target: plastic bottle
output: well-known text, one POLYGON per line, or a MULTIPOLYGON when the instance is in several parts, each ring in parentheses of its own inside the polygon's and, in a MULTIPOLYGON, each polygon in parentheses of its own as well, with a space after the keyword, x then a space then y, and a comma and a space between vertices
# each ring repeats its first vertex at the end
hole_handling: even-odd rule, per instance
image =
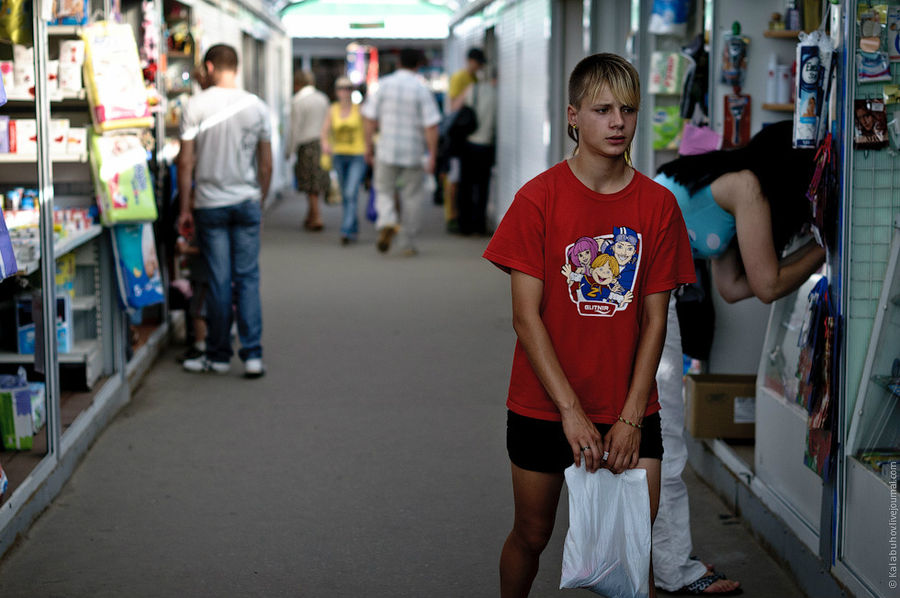
POLYGON ((788 0, 785 13, 785 25, 788 30, 796 31, 800 29, 800 15, 795 0, 788 0))

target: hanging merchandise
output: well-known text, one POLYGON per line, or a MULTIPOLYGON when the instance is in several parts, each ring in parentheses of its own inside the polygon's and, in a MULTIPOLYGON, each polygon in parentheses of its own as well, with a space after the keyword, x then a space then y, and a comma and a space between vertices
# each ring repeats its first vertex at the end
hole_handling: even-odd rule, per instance
POLYGON ((655 34, 682 36, 686 35, 688 17, 691 6, 691 0, 654 0, 650 20, 648 26, 648 32, 655 34))
POLYGON ((673 150, 678 149, 683 122, 680 113, 680 106, 655 107, 652 118, 653 138, 653 150, 673 150))
POLYGON ((722 136, 713 129, 707 126, 700 126, 696 125, 692 122, 686 122, 682 134, 682 139, 678 149, 680 155, 685 156, 703 154, 721 149, 722 145, 722 136))
POLYGON ((117 225, 112 228, 112 243, 115 259, 120 301, 125 308, 137 309, 164 302, 162 282, 151 223, 117 225))
POLYGON ((688 56, 675 52, 654 51, 651 56, 651 71, 649 85, 649 92, 654 94, 667 95, 677 95, 682 93, 686 75, 693 62, 688 56))
POLYGON ((900 61, 900 6, 888 6, 886 29, 888 53, 891 62, 900 61))
POLYGON ((83 28, 81 35, 85 42, 85 56, 84 73, 94 128, 99 132, 125 128, 150 128, 153 124, 144 85, 137 46, 131 26, 102 21, 83 28))
POLYGON ((83 25, 87 24, 89 16, 89 0, 53 0, 49 3, 52 5, 52 17, 49 24, 54 25, 83 25))
POLYGON ((818 149, 815 159, 816 164, 814 174, 805 197, 811 202, 811 213, 813 217, 812 230, 818 244, 824 247, 834 246, 837 236, 836 226, 838 219, 835 215, 836 210, 838 177, 832 134, 829 132, 818 149))
POLYGON ((3 213, 2 208, 0 208, 0 280, 13 276, 17 273, 18 268, 11 240, 3 213))
POLYGON ((877 150, 887 147, 889 140, 888 136, 887 119, 883 100, 858 99, 854 101, 855 115, 854 121, 855 125, 854 145, 856 149, 868 149, 877 150))
POLYGON ((798 72, 795 94, 794 135, 793 144, 794 148, 815 148, 818 142, 824 135, 824 127, 821 121, 826 118, 823 105, 834 69, 834 55, 832 39, 821 30, 817 30, 809 34, 800 33, 800 42, 797 46, 796 57, 798 72))
POLYGON ((149 170, 147 164, 147 153, 138 136, 134 134, 111 134, 102 136, 92 133, 90 140, 91 151, 89 152, 96 195, 102 224, 109 226, 113 224, 154 221, 157 217, 157 207, 149 170))
POLYGON ((0 41, 5 41, 17 44, 32 44, 33 0, 0 0, 0 41))
POLYGON ((834 374, 836 342, 836 313, 830 298, 828 278, 822 277, 808 295, 808 306, 798 340, 801 349, 797 372, 798 384, 797 402, 809 413, 807 436, 807 443, 804 459, 805 465, 827 480, 831 471, 831 460, 833 453, 833 410, 834 374))
POLYGON ((5 89, 5 85, 1 76, 0 79, 0 107, 7 103, 7 94, 5 89))
POLYGON ((730 94, 724 97, 724 104, 723 149, 742 147, 750 141, 751 121, 751 99, 749 95, 730 94))
POLYGON ((687 119, 693 119, 699 111, 704 118, 709 114, 708 101, 709 71, 709 55, 705 48, 704 35, 700 34, 687 46, 682 47, 681 53, 688 60, 688 68, 681 93, 681 117, 687 119))
POLYGON ((735 20, 730 33, 725 33, 723 37, 723 50, 722 59, 721 82, 736 88, 735 93, 739 95, 739 89, 743 84, 746 74, 749 39, 741 35, 741 24, 735 20))

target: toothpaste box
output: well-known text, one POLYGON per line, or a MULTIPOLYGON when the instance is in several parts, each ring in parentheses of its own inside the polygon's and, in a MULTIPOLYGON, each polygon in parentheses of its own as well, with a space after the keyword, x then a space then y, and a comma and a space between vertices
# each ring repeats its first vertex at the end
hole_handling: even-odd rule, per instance
POLYGON ((50 119, 50 149, 51 155, 58 156, 66 155, 68 146, 68 136, 71 122, 67 119, 50 119))
POLYGON ((88 132, 86 127, 70 127, 68 131, 66 153, 69 155, 85 155, 87 151, 87 140, 88 132))
POLYGON ((30 155, 36 155, 37 151, 37 124, 35 119, 10 119, 9 132, 10 153, 14 153, 30 155))
POLYGON ((75 94, 81 91, 83 87, 82 66, 74 64, 61 62, 59 65, 59 77, 58 75, 59 89, 65 94, 75 94))

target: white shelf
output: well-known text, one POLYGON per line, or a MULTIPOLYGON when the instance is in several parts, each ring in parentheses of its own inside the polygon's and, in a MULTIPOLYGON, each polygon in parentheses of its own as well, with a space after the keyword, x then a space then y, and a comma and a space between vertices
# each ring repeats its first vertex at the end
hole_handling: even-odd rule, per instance
MULTIPOLYGON (((81 89, 76 92, 58 92, 51 95, 50 98, 51 104, 56 103, 70 101, 83 101, 87 99, 86 91, 85 89, 81 89)), ((14 92, 7 97, 8 102, 34 103, 35 99, 32 95, 20 95, 14 92)))
MULTIPOLYGON (((103 229, 100 225, 92 225, 91 227, 82 232, 71 235, 55 243, 54 248, 54 256, 58 258, 72 251, 96 237, 100 235, 103 229)), ((26 275, 36 272, 40 267, 40 258, 19 264, 19 273, 26 275)))
POLYGON ((89 311, 98 307, 98 302, 96 296, 90 295, 85 296, 77 296, 72 299, 71 304, 73 311, 89 311))
MULTIPOLYGON (((99 339, 87 339, 75 343, 71 352, 63 353, 58 353, 60 363, 75 364, 88 363, 99 351, 100 347, 100 343, 99 339)), ((34 354, 22 354, 10 352, 0 352, 0 363, 9 364, 24 364, 34 362, 34 354)))
MULTIPOLYGON (((0 164, 35 164, 38 156, 30 154, 9 153, 0 153, 0 164)), ((52 162, 57 163, 86 163, 88 160, 88 152, 77 154, 51 155, 52 162)))
POLYGON ((49 36, 75 36, 80 35, 83 25, 49 25, 47 28, 47 32, 49 36))

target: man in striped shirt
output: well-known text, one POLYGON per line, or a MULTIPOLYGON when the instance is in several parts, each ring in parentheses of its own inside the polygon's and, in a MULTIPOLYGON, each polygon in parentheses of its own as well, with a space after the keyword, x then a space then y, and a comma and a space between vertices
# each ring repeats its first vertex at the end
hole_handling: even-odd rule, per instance
POLYGON ((400 69, 381 79, 377 91, 368 98, 362 109, 362 114, 365 119, 366 159, 374 168, 378 236, 377 247, 380 252, 387 252, 395 235, 402 232, 404 254, 410 256, 417 254, 413 242, 419 223, 419 213, 425 197, 425 176, 434 172, 438 138, 439 109, 432 93, 414 72, 423 62, 422 51, 404 48, 400 55, 400 69), (395 191, 399 191, 401 206, 399 213, 395 201, 395 191), (377 152, 374 145, 376 130, 378 134, 377 152))

